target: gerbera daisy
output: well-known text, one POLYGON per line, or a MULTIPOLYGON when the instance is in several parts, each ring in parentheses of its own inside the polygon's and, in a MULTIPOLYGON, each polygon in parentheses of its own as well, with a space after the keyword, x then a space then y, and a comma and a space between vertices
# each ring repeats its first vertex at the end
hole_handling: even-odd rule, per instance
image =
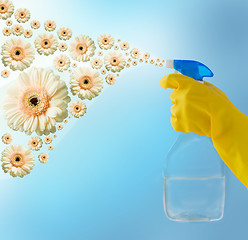
POLYGON ((22 35, 24 30, 23 29, 22 25, 18 24, 17 24, 12 27, 12 31, 14 35, 18 36, 22 35))
POLYGON ((160 62, 160 58, 158 58, 155 60, 159 63, 160 62))
POLYGON ((14 38, 7 40, 2 47, 2 52, 1 50, 2 57, 2 61, 5 67, 8 66, 13 70, 21 70, 21 71, 29 67, 32 63, 34 59, 34 50, 29 42, 26 42, 24 39, 20 38, 14 38))
POLYGON ((16 19, 19 23, 23 23, 27 22, 30 18, 31 15, 29 10, 25 8, 19 8, 21 9, 17 9, 15 13, 15 17, 16 19))
POLYGON ((150 63, 153 64, 154 64, 155 60, 154 62, 154 59, 150 59, 150 63))
POLYGON ((76 68, 77 67, 77 63, 73 63, 72 66, 74 68, 76 68))
POLYGON ((49 159, 49 157, 47 153, 41 153, 38 157, 39 161, 42 163, 47 163, 49 159))
POLYGON ((11 28, 6 27, 6 29, 5 27, 2 31, 4 36, 10 36, 12 31, 11 28))
POLYGON ((12 2, 8 0, 0 0, 0 18, 4 20, 8 19, 7 18, 11 17, 14 11, 14 6, 12 2))
POLYGON ((76 101, 72 103, 71 103, 69 107, 69 110, 70 114, 76 118, 78 118, 82 116, 86 113, 87 108, 84 102, 80 101, 76 101))
POLYGON ((21 177, 21 178, 30 173, 35 163, 34 164, 35 158, 33 154, 32 154, 30 150, 21 145, 12 145, 8 147, 2 152, 2 159, 1 157, 2 164, 2 168, 5 173, 9 173, 12 177, 21 177))
POLYGON ((102 59, 98 57, 94 57, 91 61, 91 66, 95 69, 100 69, 102 67, 103 63, 102 59))
POLYGON ((112 48, 112 47, 114 44, 114 38, 109 34, 103 34, 99 36, 98 39, 98 43, 100 48, 103 49, 107 50, 108 49, 112 48))
POLYGON ((68 120, 66 119, 65 118, 64 123, 68 123, 68 120))
POLYGON ((48 33, 44 33, 39 35, 38 36, 35 40, 35 46, 37 50, 37 52, 41 55, 43 54, 47 56, 52 54, 56 51, 58 47, 58 43, 57 38, 52 34, 48 33))
POLYGON ((57 70, 61 72, 66 71, 70 66, 70 60, 68 56, 66 55, 61 55, 57 56, 54 60, 54 64, 57 70))
POLYGON ((67 50, 68 47, 66 43, 60 43, 59 46, 59 50, 63 52, 67 50))
POLYGON ((119 50, 119 46, 117 44, 115 47, 114 45, 114 50, 119 50))
POLYGON ((47 20, 44 24, 45 30, 50 31, 54 31, 56 29, 56 25, 55 21, 49 20, 47 20))
POLYGON ((96 47, 95 46, 94 42, 89 36, 81 35, 77 37, 71 42, 69 51, 72 58, 77 61, 81 61, 85 62, 90 60, 90 56, 91 57, 94 55, 96 47))
POLYGON ((110 85, 111 85, 115 84, 116 80, 116 76, 113 74, 108 74, 106 77, 106 82, 110 85))
POLYGON ((49 145, 48 148, 48 150, 52 151, 53 150, 53 146, 51 145, 49 145))
POLYGON ((103 52, 101 51, 99 51, 98 54, 98 56, 103 56, 103 52))
POLYGON ((127 61, 130 62, 132 61, 132 58, 128 58, 127 61))
POLYGON ((6 20, 6 24, 7 26, 11 26, 13 22, 11 21, 13 20, 8 19, 10 20, 6 20))
POLYGON ((24 31, 24 37, 27 38, 31 38, 33 34, 32 30, 27 29, 27 30, 24 31))
POLYGON ((10 73, 9 70, 5 69, 3 71, 2 69, 1 76, 4 78, 8 78, 10 73))
POLYGON ((145 61, 141 58, 139 60, 139 62, 143 63, 141 62, 145 61))
POLYGON ((37 20, 33 20, 30 25, 32 25, 30 26, 34 29, 36 29, 40 28, 40 22, 37 20))
POLYGON ((78 95, 78 97, 82 99, 86 99, 90 100, 95 97, 98 96, 101 91, 103 87, 103 83, 102 78, 97 71, 96 71, 91 68, 86 67, 82 67, 77 69, 71 74, 70 85, 71 83, 71 91, 73 95, 78 95))
POLYGON ((126 51, 127 50, 129 49, 129 43, 127 42, 122 42, 120 46, 122 50, 126 51))
POLYGON ((162 61, 161 63, 160 61, 159 66, 162 67, 163 65, 162 61))
POLYGON ((62 124, 58 124, 57 127, 58 130, 62 130, 63 129, 63 125, 62 124))
POLYGON ((119 72, 123 69, 124 69, 126 63, 125 58, 121 53, 115 52, 109 52, 109 53, 105 55, 104 62, 107 70, 111 70, 113 72, 119 72))
POLYGON ((137 48, 135 48, 130 51, 132 52, 130 52, 132 57, 136 59, 140 57, 141 54, 139 49, 137 48))
POLYGON ((12 138, 11 134, 7 133, 3 135, 2 138, 2 142, 5 144, 10 144, 12 142, 12 138))
POLYGON ((149 53, 145 53, 144 56, 145 59, 149 59, 150 58, 150 54, 149 53))
POLYGON ((104 68, 101 72, 102 75, 105 75, 106 74, 106 70, 104 68))
POLYGON ((125 52, 125 55, 128 56, 129 56, 129 52, 125 52))
POLYGON ((42 140, 41 138, 37 136, 34 136, 30 138, 28 142, 28 146, 31 150, 35 151, 39 151, 42 147, 42 140))
POLYGON ((138 63, 135 59, 132 63, 133 66, 137 66, 138 63))
POLYGON ((52 142, 53 140, 51 136, 46 136, 44 139, 44 143, 47 144, 53 143, 52 142))
POLYGON ((22 72, 14 83, 8 88, 4 104, 5 114, 9 127, 14 130, 24 132, 28 135, 35 132, 40 136, 43 134, 47 135, 56 131, 56 122, 62 122, 68 115, 67 107, 70 100, 67 87, 64 81, 60 80, 60 77, 55 75, 51 70, 49 71, 42 69, 33 68, 28 72, 22 72))
POLYGON ((69 40, 71 38, 72 34, 72 33, 71 29, 64 27, 63 27, 59 29, 57 33, 60 40, 69 40))
POLYGON ((130 67, 130 63, 127 63, 126 66, 127 67, 129 68, 130 67))

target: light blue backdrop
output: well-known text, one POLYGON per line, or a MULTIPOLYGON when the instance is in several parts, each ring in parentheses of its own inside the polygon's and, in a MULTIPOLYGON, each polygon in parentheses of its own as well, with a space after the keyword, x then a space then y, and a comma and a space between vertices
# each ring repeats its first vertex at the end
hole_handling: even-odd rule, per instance
MULTIPOLYGON (((162 197, 162 168, 165 155, 176 138, 177 134, 170 125, 170 109, 169 91, 166 92, 158 86, 159 79, 170 71, 145 65, 123 72, 116 85, 103 92, 101 96, 93 101, 85 117, 69 130, 50 155, 51 161, 46 165, 37 165, 31 175, 21 179, 1 180, 0 201, 0 240, 7 240, 75 240, 189 240, 246 239, 247 233, 248 201, 248 191, 228 169, 227 196, 224 218, 220 222, 204 223, 180 223, 170 222, 164 215, 162 197)), ((87 34, 95 38, 102 33, 111 33, 117 38, 129 41, 132 45, 148 51, 154 56, 165 58, 194 59, 204 62, 213 70, 215 76, 211 81, 223 90, 240 110, 248 114, 248 98, 247 94, 248 80, 247 71, 248 37, 247 25, 248 19, 248 1, 208 0, 138 1, 62 0, 44 1, 18 0, 17 7, 28 7, 36 18, 42 20, 53 18, 60 26, 65 25, 73 29, 75 34, 87 34)))

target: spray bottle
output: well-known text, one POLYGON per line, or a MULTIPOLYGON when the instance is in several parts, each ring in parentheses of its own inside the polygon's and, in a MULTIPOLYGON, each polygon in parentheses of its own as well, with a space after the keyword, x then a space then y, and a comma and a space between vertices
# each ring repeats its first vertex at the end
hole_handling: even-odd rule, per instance
MULTIPOLYGON (((211 138, 202 136, 192 133, 181 133, 167 155, 164 170, 164 207, 166 215, 170 220, 177 221, 193 221, 197 222, 204 221, 215 221, 219 220, 223 217, 225 198, 225 182, 224 165, 212 143, 211 138)), ((202 63, 190 60, 168 60, 166 64, 168 68, 175 69, 177 72, 202 82, 204 77, 213 77, 212 71, 202 63)))

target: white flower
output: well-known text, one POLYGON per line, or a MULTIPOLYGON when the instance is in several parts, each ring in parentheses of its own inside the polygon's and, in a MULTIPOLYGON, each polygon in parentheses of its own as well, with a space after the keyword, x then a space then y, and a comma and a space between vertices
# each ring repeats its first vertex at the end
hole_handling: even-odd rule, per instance
POLYGON ((39 161, 42 163, 47 163, 49 159, 49 157, 47 153, 41 153, 38 157, 39 161))
POLYGON ((99 36, 98 39, 98 43, 100 48, 103 49, 107 50, 108 49, 112 48, 112 47, 114 44, 114 38, 109 34, 103 34, 99 36))
POLYGON ((32 154, 30 150, 21 145, 12 145, 8 147, 2 152, 2 159, 1 157, 2 164, 2 168, 5 173, 9 173, 12 177, 21 177, 21 178, 30 173, 32 169, 35 164, 35 158, 33 154, 32 154))
POLYGON ((52 34, 48 33, 44 33, 39 35, 38 36, 35 40, 35 46, 39 54, 42 55, 42 54, 47 55, 45 56, 51 55, 56 51, 58 47, 58 43, 57 38, 52 34))
POLYGON ((51 136, 46 136, 44 139, 45 144, 49 144, 52 143, 53 140, 51 136))
POLYGON ((145 54, 144 52, 144 57, 145 59, 149 59, 150 57, 150 55, 147 51, 145 54))
POLYGON ((69 40, 71 38, 72 34, 72 33, 71 29, 63 27, 59 29, 57 33, 60 40, 69 40))
POLYGON ((10 74, 10 73, 8 69, 4 69, 3 71, 2 69, 1 76, 4 78, 8 78, 10 74))
POLYGON ((91 57, 94 55, 96 47, 95 46, 94 42, 89 36, 81 35, 77 37, 71 42, 69 51, 72 58, 77 61, 81 61, 85 62, 90 60, 90 56, 91 57))
POLYGON ((67 44, 65 43, 60 43, 59 46, 59 50, 63 52, 67 50, 68 48, 67 44))
POLYGON ((4 20, 5 20, 10 17, 11 17, 14 12, 14 6, 12 2, 8 0, 0 0, 0 18, 4 20))
POLYGON ((67 87, 64 81, 60 80, 60 77, 55 75, 52 70, 48 71, 41 69, 32 68, 29 72, 21 72, 17 80, 8 88, 3 107, 5 110, 5 114, 9 127, 16 131, 24 132, 29 135, 35 132, 40 136, 43 134, 47 135, 56 131, 56 122, 62 122, 68 115, 67 107, 70 100, 67 87))
POLYGON ((8 19, 10 20, 6 20, 6 24, 7 26, 11 26, 13 24, 12 20, 8 19))
POLYGON ((57 56, 54 60, 54 64, 57 70, 61 72, 66 71, 70 66, 70 60, 68 56, 66 55, 61 55, 57 56))
POLYGON ((116 76, 113 74, 108 74, 106 77, 106 82, 110 85, 111 85, 115 84, 116 80, 116 76))
POLYGON ((5 27, 2 31, 5 37, 6 36, 10 36, 12 32, 11 28, 6 27, 6 29, 5 27))
POLYGON ((12 29, 12 33, 17 36, 18 36, 22 35, 24 30, 22 26, 23 25, 17 24, 13 26, 12 29))
POLYGON ((127 42, 122 42, 121 45, 121 49, 125 51, 129 49, 129 43, 127 42))
POLYGON ((31 38, 33 34, 32 30, 27 29, 27 30, 24 31, 24 37, 27 38, 31 38))
POLYGON ((28 146, 31 150, 35 151, 39 151, 42 147, 42 139, 40 137, 36 136, 32 137, 31 137, 28 142, 28 146))
POLYGON ((44 24, 45 30, 50 31, 54 31, 56 28, 56 23, 55 22, 51 20, 47 20, 44 24))
POLYGON ((3 135, 2 138, 2 142, 5 144, 10 144, 12 142, 12 138, 11 134, 7 133, 3 135))
POLYGON ((131 56, 136 59, 138 59, 139 58, 141 54, 139 49, 137 48, 135 48, 131 50, 131 56))
POLYGON ((33 20, 30 25, 32 25, 30 26, 34 29, 36 29, 40 28, 40 22, 36 20, 33 20))
POLYGON ((71 74, 70 85, 71 83, 71 91, 73 95, 78 95, 78 97, 82 99, 86 99, 90 100, 95 97, 98 96, 101 91, 103 87, 103 83, 102 78, 99 74, 99 73, 95 71, 92 68, 82 67, 77 69, 71 74))
POLYGON ((25 8, 19 8, 21 9, 17 9, 15 13, 15 17, 18 22, 20 23, 24 23, 28 21, 30 19, 31 15, 29 10, 25 8))
POLYGON ((109 53, 105 55, 104 62, 107 69, 107 70, 111 70, 113 72, 119 72, 123 69, 124 69, 126 63, 125 58, 121 53, 115 52, 109 52, 109 53))
POLYGON ((34 59, 34 50, 29 42, 26 42, 24 39, 20 38, 14 38, 7 40, 2 47, 2 52, 1 50, 2 57, 2 61, 5 67, 8 66, 13 70, 21 70, 21 71, 29 67, 32 63, 34 59))
POLYGON ((91 66, 96 69, 100 69, 102 67, 103 63, 102 59, 98 57, 93 57, 95 58, 92 58, 91 62, 91 66))
POLYGON ((69 111, 71 115, 72 115, 76 118, 78 118, 82 116, 86 113, 87 108, 84 102, 80 101, 76 101, 76 102, 71 103, 69 107, 69 111))

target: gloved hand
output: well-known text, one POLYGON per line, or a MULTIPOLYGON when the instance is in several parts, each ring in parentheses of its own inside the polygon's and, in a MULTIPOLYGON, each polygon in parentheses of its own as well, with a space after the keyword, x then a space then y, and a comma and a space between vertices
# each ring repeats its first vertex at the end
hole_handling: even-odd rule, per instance
POLYGON ((173 104, 171 111, 172 115, 171 119, 171 123, 174 129, 181 132, 193 132, 200 135, 212 137, 213 143, 217 151, 222 159, 232 171, 247 188, 248 186, 248 117, 241 112, 233 105, 224 92, 208 82, 204 81, 203 84, 189 77, 179 74, 171 74, 164 77, 160 80, 160 86, 166 89, 169 88, 175 89, 171 95, 171 100, 173 104))

